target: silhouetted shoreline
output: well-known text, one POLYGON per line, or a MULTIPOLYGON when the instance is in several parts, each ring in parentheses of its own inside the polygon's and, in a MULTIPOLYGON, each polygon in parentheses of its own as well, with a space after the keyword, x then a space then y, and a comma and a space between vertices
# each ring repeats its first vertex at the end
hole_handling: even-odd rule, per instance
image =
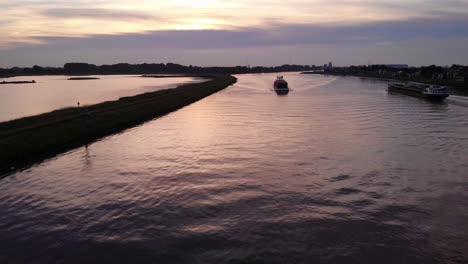
POLYGON ((68 80, 98 80, 101 78, 93 77, 71 77, 73 78, 68 78, 68 80))
POLYGON ((375 79, 387 81, 404 81, 402 82, 408 81, 434 85, 440 85, 448 87, 452 90, 451 91, 461 95, 468 96, 468 82, 457 82, 446 80, 439 80, 420 78, 398 77, 391 77, 381 76, 376 74, 362 73, 350 73, 328 72, 303 72, 301 74, 325 75, 338 76, 350 76, 364 78, 375 79))
POLYGON ((36 83, 36 81, 34 80, 30 81, 9 81, 11 82, 4 81, 0 82, 0 84, 27 84, 36 83))
POLYGON ((122 75, 126 74, 145 75, 152 75, 156 74, 167 75, 200 75, 207 74, 211 75, 216 74, 234 74, 257 73, 288 72, 298 71, 297 72, 313 70, 314 68, 308 65, 285 65, 270 67, 257 66, 253 67, 248 66, 220 67, 222 66, 204 67, 190 65, 188 66, 172 63, 151 63, 135 64, 121 63, 110 65, 97 65, 86 63, 76 62, 66 63, 63 67, 43 67, 36 65, 32 67, 26 67, 0 68, 0 78, 5 78, 19 76, 54 75, 68 75, 72 76, 89 75, 122 75))
POLYGON ((140 77, 147 78, 211 78, 212 76, 212 75, 194 74, 145 74, 140 76, 140 77))
POLYGON ((2 148, 0 155, 0 172, 7 172, 30 164, 58 154, 76 147, 82 146, 100 138, 113 134, 174 111, 219 91, 233 84, 238 80, 234 77, 227 75, 218 75, 204 82, 181 85, 176 88, 147 93, 129 97, 123 97, 116 101, 105 102, 89 106, 77 107, 62 109, 39 115, 0 123, 0 144, 2 148))

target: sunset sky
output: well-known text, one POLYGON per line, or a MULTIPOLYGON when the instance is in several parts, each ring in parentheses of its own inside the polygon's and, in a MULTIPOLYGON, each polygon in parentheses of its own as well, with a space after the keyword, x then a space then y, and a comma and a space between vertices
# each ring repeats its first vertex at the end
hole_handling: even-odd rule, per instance
POLYGON ((179 0, 169 1, 131 0, 0 0, 0 28, 2 35, 0 42, 0 67, 43 65, 48 66, 59 66, 68 61, 81 61, 99 64, 123 62, 137 63, 144 62, 170 62, 199 65, 275 65, 291 63, 304 64, 321 64, 331 61, 339 65, 378 63, 406 63, 417 66, 431 64, 468 64, 468 0, 395 0, 391 1, 349 0, 291 0, 287 1, 269 0, 245 0, 231 1, 209 0, 179 0))

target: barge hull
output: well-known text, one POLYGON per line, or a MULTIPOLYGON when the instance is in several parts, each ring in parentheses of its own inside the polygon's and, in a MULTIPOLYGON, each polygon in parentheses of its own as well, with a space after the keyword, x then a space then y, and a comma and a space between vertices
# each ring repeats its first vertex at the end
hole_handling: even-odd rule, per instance
POLYGON ((440 102, 442 101, 450 95, 446 94, 432 94, 432 95, 421 93, 423 92, 419 91, 403 88, 391 86, 388 89, 389 92, 403 94, 415 97, 421 98, 432 101, 436 101, 440 102))

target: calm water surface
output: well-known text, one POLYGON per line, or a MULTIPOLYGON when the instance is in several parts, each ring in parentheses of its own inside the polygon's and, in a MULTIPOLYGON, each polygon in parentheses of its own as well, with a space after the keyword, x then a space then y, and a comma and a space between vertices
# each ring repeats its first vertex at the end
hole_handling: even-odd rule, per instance
POLYGON ((386 93, 386 82, 353 78, 309 76, 290 73, 284 75, 294 90, 286 96, 278 96, 270 90, 275 75, 241 75, 236 85, 164 117, 67 153, 0 180, 0 263, 468 263, 468 105, 464 99, 456 97, 438 104, 415 98, 386 93))
POLYGON ((106 101, 115 100, 125 96, 130 96, 142 93, 175 87, 181 83, 196 82, 202 81, 202 79, 196 78, 143 78, 139 76, 125 75, 105 75, 101 76, 89 76, 101 78, 98 80, 67 80, 71 76, 25 76, 3 79, 6 81, 27 81, 36 80, 35 84, 4 84, 0 85, 0 122, 27 116, 35 115, 67 107, 75 107, 79 101, 82 105, 94 104, 106 101))

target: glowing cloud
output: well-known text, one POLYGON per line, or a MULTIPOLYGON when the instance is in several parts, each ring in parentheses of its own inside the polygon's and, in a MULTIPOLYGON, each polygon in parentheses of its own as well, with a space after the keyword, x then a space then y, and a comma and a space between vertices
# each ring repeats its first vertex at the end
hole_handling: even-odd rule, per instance
MULTIPOLYGON (((468 0, 383 0, 379 1, 367 0, 290 0, 286 2, 282 0, 238 0, 234 1, 210 0, 172 0, 164 1, 142 0, 14 0, 0 0, 0 8, 2 12, 0 19, 0 29, 3 34, 0 40, 0 55, 14 56, 12 52, 26 46, 37 47, 59 45, 59 39, 67 39, 76 41, 81 38, 91 43, 108 40, 110 36, 122 36, 123 40, 130 36, 174 36, 171 32, 184 31, 178 38, 159 39, 150 45, 156 47, 168 42, 167 46, 177 46, 178 43, 168 43, 182 39, 190 45, 200 34, 190 34, 189 30, 210 31, 210 39, 223 40, 223 35, 238 36, 228 42, 229 48, 246 48, 245 42, 255 46, 271 47, 275 45, 310 45, 318 41, 337 44, 336 38, 344 42, 377 43, 390 43, 403 40, 402 34, 421 36, 421 30, 426 39, 437 39, 441 32, 449 32, 453 43, 456 37, 466 38, 466 21, 463 17, 468 17, 468 0), (415 29, 410 25, 415 21, 430 23, 415 29), (444 25, 443 29, 439 27, 439 20, 444 25)), ((137 47, 140 43, 128 41, 129 49, 137 47)))
POLYGON ((98 34, 113 34, 161 30, 184 29, 227 29, 253 27, 268 27, 276 23, 291 24, 341 24, 362 23, 372 21, 399 20, 415 17, 436 16, 435 11, 453 12, 468 11, 468 1, 424 1, 420 0, 406 1, 399 0, 389 1, 378 1, 338 0, 333 1, 317 0, 291 0, 286 3, 276 0, 242 0, 236 1, 204 0, 180 0, 166 1, 162 3, 148 0, 103 0, 99 1, 81 0, 74 1, 60 0, 39 1, 35 0, 18 0, 13 2, 0 0, 0 7, 3 11, 0 20, 0 26, 5 37, 0 40, 0 46, 9 46, 17 42, 40 43, 33 38, 41 36, 84 36, 98 34))

